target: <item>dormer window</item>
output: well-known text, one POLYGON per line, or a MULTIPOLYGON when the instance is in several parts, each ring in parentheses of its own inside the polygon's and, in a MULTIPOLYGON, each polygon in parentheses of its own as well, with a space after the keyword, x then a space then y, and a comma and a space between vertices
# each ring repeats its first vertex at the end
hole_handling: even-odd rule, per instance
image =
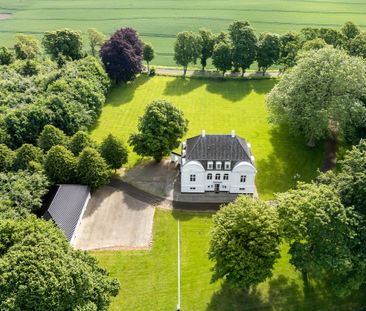
POLYGON ((216 164, 216 170, 221 170, 222 168, 222 163, 219 161, 217 161, 216 164))
POLYGON ((225 164, 225 170, 230 170, 231 168, 231 162, 230 161, 226 161, 225 164))
POLYGON ((207 165, 207 169, 211 169, 212 171, 213 167, 213 161, 208 161, 207 165))

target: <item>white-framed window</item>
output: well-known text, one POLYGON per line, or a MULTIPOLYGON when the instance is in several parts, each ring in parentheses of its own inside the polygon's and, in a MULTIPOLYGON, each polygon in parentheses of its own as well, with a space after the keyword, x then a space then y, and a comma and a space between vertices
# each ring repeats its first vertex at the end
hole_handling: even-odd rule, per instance
POLYGON ((229 180, 229 174, 224 174, 223 179, 224 180, 229 180))
POLYGON ((207 174, 207 180, 212 180, 212 176, 213 178, 212 173, 208 173, 210 174, 207 174))
POLYGON ((215 176, 215 180, 220 180, 221 179, 221 175, 220 174, 216 174, 215 176))
POLYGON ((190 182, 195 182, 196 180, 196 175, 192 174, 190 176, 190 182))
POLYGON ((245 175, 241 175, 240 177, 240 181, 241 183, 245 183, 246 181, 246 176, 245 175))
POLYGON ((230 161, 226 161, 225 164, 225 170, 230 170, 231 168, 231 162, 230 161))
POLYGON ((217 170, 221 170, 222 166, 222 162, 220 161, 216 161, 216 168, 217 170))
POLYGON ((208 161, 207 165, 207 169, 213 169, 213 161, 208 161))

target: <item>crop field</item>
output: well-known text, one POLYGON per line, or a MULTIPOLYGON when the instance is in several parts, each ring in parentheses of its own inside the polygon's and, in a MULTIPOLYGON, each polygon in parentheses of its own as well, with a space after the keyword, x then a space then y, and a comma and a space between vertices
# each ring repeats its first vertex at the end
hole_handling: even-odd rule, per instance
MULTIPOLYGON (((256 182, 259 193, 263 199, 273 198, 273 193, 285 191, 294 186, 293 176, 298 172, 303 180, 308 181, 314 177, 323 160, 323 143, 319 143, 319 147, 314 149, 308 148, 303 138, 290 135, 287 129, 275 127, 269 124, 265 96, 275 84, 275 80, 229 80, 225 81, 212 79, 187 79, 171 77, 159 77, 149 78, 143 75, 135 81, 112 89, 104 108, 102 114, 92 130, 92 136, 99 141, 111 133, 127 141, 130 134, 136 131, 138 119, 143 113, 147 104, 156 99, 167 99, 182 110, 189 121, 187 137, 199 135, 204 128, 208 134, 230 134, 232 129, 236 129, 237 134, 247 139, 251 143, 258 171, 256 182)), ((129 165, 134 165, 140 158, 131 151, 129 165)))
POLYGON ((140 34, 145 42, 150 42, 154 45, 158 55, 153 62, 158 65, 173 66, 173 44, 176 33, 185 30, 197 30, 202 27, 209 28, 216 32, 227 29, 228 25, 234 20, 248 20, 254 27, 258 33, 267 31, 281 33, 291 30, 297 30, 304 27, 338 27, 350 19, 365 29, 366 0, 259 0, 130 0, 1 0, 0 5, 0 44, 10 46, 14 43, 14 35, 21 32, 34 34, 40 36, 44 31, 67 27, 80 30, 84 32, 89 28, 94 27, 108 35, 118 28, 130 26, 136 29, 140 34))

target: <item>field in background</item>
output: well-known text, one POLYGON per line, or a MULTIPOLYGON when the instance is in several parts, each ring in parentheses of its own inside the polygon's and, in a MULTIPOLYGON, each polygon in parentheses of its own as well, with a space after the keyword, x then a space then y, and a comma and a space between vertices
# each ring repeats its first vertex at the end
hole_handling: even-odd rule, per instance
POLYGON ((191 310, 204 311, 243 311, 247 310, 268 311, 302 311, 355 310, 360 303, 366 304, 366 294, 362 290, 346 300, 338 300, 334 297, 327 297, 327 290, 314 285, 314 290, 310 292, 304 292, 301 276, 290 264, 286 245, 282 247, 281 258, 275 265, 272 278, 261 284, 254 290, 248 293, 238 290, 233 290, 220 282, 210 283, 212 263, 208 260, 207 253, 209 245, 211 223, 211 215, 205 214, 163 211, 158 209, 155 214, 154 229, 154 241, 151 251, 100 251, 92 253, 111 274, 119 279, 122 287, 119 295, 113 302, 110 311, 156 311, 175 310, 177 299, 177 220, 180 220, 181 244, 181 309, 187 311, 191 310))
MULTIPOLYGON (((262 199, 269 199, 273 197, 273 193, 285 191, 294 186, 293 176, 298 172, 301 176, 301 180, 310 181, 315 175, 322 162, 323 156, 323 148, 320 142, 318 148, 312 149, 306 147, 305 141, 300 137, 292 137, 286 128, 273 127, 268 121, 268 114, 265 102, 265 96, 275 84, 275 80, 241 80, 187 79, 172 77, 152 77, 140 76, 135 82, 112 89, 101 115, 91 132, 93 137, 99 141, 111 133, 127 141, 130 134, 136 131, 138 119, 144 112, 145 106, 155 99, 166 99, 170 101, 182 110, 189 121, 188 137, 200 135, 203 128, 209 134, 230 134, 233 128, 237 134, 247 139, 251 143, 258 171, 256 182, 257 187, 262 199)), ((134 165, 140 158, 131 151, 129 165, 134 165)))
POLYGON ((185 30, 197 30, 202 27, 209 28, 216 32, 227 29, 228 25, 234 20, 248 20, 259 33, 267 31, 281 33, 291 30, 297 30, 304 27, 338 27, 350 19, 365 29, 366 0, 349 1, 343 0, 224 0, 186 0, 182 1, 170 0, 37 0, 1 0, 0 5, 0 13, 12 13, 12 17, 0 21, 0 39, 1 45, 12 45, 14 41, 14 34, 21 32, 30 33, 40 36, 44 31, 67 27, 80 30, 85 32, 87 28, 94 27, 107 34, 111 33, 118 28, 130 26, 138 30, 144 41, 153 43, 158 54, 154 63, 158 65, 172 66, 174 63, 172 55, 174 38, 177 32, 185 30))

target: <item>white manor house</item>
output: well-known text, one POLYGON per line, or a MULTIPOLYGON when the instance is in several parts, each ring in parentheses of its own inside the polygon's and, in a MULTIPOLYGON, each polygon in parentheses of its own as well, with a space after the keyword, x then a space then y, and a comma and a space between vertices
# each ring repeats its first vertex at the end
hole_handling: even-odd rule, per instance
POLYGON ((250 144, 244 139, 236 135, 234 129, 231 135, 207 135, 204 129, 201 135, 192 137, 182 143, 181 162, 181 193, 227 192, 238 194, 255 194, 255 180, 256 170, 250 144))

